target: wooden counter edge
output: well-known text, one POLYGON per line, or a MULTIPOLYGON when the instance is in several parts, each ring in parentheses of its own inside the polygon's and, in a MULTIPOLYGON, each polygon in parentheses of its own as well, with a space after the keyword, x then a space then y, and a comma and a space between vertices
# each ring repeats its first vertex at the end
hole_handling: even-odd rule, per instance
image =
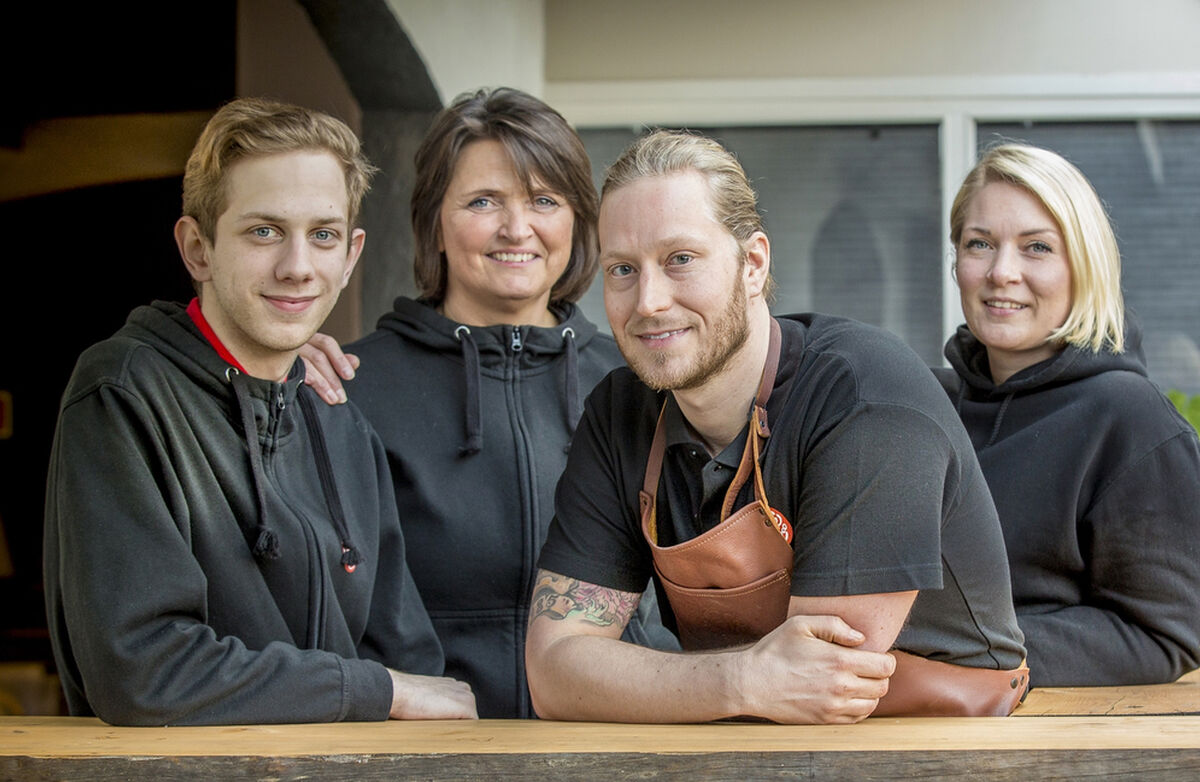
POLYGON ((689 725, 631 725, 505 720, 138 728, 108 726, 96 719, 0 717, 0 757, 77 758, 108 756, 149 757, 365 757, 375 756, 672 753, 682 754, 831 752, 944 751, 1180 749, 1200 750, 1200 716, 1001 718, 879 718, 848 726, 794 726, 740 723, 689 725))

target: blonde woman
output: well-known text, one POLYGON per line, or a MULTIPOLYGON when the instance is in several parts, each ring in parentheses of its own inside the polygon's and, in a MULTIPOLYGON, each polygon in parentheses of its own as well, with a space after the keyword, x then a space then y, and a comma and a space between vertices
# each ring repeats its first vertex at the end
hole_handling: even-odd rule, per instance
POLYGON ((1107 685, 1167 682, 1200 665, 1200 448, 1195 432, 1149 379, 1140 352, 1140 331, 1125 316, 1120 287, 1120 259, 1112 227, 1096 193, 1078 169, 1052 151, 1008 143, 989 150, 964 181, 951 209, 951 236, 956 251, 955 272, 966 322, 944 348, 952 370, 936 370, 969 432, 997 506, 1008 550, 1018 622, 1025 634, 1033 686, 1107 685))

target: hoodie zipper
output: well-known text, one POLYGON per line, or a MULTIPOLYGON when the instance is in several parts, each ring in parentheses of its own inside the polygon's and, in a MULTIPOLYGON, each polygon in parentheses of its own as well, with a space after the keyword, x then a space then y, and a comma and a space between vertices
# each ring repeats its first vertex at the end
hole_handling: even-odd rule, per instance
POLYGON ((297 646, 307 649, 321 649, 325 642, 325 626, 327 621, 328 601, 325 578, 318 575, 325 557, 317 530, 321 523, 299 507, 283 489, 276 471, 280 468, 277 453, 279 430, 289 405, 282 387, 277 386, 276 395, 270 408, 267 427, 269 451, 264 455, 272 486, 281 503, 292 515, 303 536, 307 561, 307 575, 310 581, 310 592, 307 596, 309 607, 306 620, 305 636, 302 642, 297 638, 297 646))
MULTIPOLYGON (((507 412, 513 432, 519 435, 514 467, 516 480, 525 489, 517 488, 518 495, 524 495, 521 501, 521 565, 523 572, 521 594, 527 596, 532 592, 538 544, 538 521, 534 512, 537 502, 538 481, 534 471, 532 434, 521 412, 522 380, 522 352, 525 345, 520 326, 512 326, 510 342, 511 353, 508 359, 507 395, 512 401, 513 408, 507 412)), ((523 717, 534 716, 527 712, 527 684, 523 664, 516 665, 517 695, 515 702, 518 715, 523 717)), ((515 620, 514 632, 519 636, 526 621, 519 610, 515 620)), ((518 641, 514 649, 519 659, 523 658, 524 644, 518 641)))
POLYGON ((284 412, 287 406, 283 390, 280 389, 276 391, 276 396, 272 405, 269 405, 268 415, 265 428, 265 432, 268 452, 273 453, 275 449, 278 436, 278 428, 284 412))

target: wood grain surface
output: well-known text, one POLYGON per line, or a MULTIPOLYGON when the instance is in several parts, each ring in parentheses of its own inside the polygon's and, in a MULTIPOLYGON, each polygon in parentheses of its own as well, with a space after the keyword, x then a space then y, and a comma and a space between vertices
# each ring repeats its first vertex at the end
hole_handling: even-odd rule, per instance
POLYGON ((628 776, 650 780, 855 778, 859 779, 1076 779, 1093 776, 1109 779, 1200 779, 1200 677, 1193 676, 1174 684, 1143 687, 1034 689, 1013 718, 874 718, 852 726, 791 726, 738 722, 696 725, 641 725, 504 720, 137 728, 115 727, 90 718, 48 717, 0 717, 0 780, 270 779, 274 780, 445 779, 609 779, 628 776))

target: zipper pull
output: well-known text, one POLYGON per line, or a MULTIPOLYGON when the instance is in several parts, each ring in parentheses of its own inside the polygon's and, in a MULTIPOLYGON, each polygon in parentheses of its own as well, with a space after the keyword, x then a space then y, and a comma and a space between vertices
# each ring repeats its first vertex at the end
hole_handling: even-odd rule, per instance
POLYGON ((519 326, 514 326, 512 329, 511 348, 513 352, 520 352, 523 348, 523 341, 521 335, 519 326))

